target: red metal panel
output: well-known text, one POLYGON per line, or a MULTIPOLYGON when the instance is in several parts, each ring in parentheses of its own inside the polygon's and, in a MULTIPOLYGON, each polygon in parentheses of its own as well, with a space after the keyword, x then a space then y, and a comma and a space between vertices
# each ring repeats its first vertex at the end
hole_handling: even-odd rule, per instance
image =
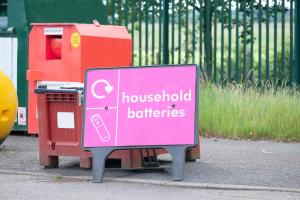
POLYGON ((49 122, 50 124, 50 130, 49 139, 54 142, 72 142, 77 143, 79 142, 78 137, 78 133, 80 133, 81 129, 81 125, 74 122, 75 126, 73 129, 58 128, 57 123, 57 113, 60 112, 73 112, 74 114, 75 122, 78 121, 78 117, 81 117, 76 104, 78 104, 77 95, 78 94, 70 93, 61 94, 63 93, 60 93, 56 94, 47 94, 48 110, 51 119, 53 119, 49 122))

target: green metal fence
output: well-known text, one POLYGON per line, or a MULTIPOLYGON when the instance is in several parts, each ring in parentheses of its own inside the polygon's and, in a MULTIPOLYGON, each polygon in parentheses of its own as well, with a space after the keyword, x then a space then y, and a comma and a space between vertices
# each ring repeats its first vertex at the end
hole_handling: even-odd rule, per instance
POLYGON ((106 1, 108 17, 111 24, 118 25, 125 25, 131 33, 133 41, 132 46, 134 65, 195 63, 200 66, 202 77, 217 82, 246 82, 259 84, 263 83, 294 83, 299 75, 295 65, 295 11, 295 0, 216 0, 212 1, 208 0, 112 0, 106 1))

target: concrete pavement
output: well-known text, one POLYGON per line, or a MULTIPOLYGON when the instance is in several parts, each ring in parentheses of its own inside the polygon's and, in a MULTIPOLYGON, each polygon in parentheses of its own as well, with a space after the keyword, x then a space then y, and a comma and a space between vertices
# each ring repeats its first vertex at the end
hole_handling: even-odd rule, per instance
MULTIPOLYGON (((186 163, 185 180, 182 182, 173 182, 170 168, 163 170, 132 171, 114 170, 106 170, 104 184, 91 184, 92 175, 91 170, 79 169, 79 158, 62 157, 60 160, 60 167, 57 169, 45 169, 38 164, 38 138, 33 137, 13 136, 9 136, 5 142, 0 147, 0 188, 5 188, 9 191, 13 192, 20 186, 22 181, 26 180, 26 188, 30 184, 37 188, 36 184, 41 185, 45 184, 55 191, 56 185, 65 185, 74 184, 83 188, 92 188, 96 187, 103 188, 103 193, 112 194, 104 189, 106 184, 111 185, 121 190, 122 185, 131 189, 124 191, 129 193, 140 187, 140 192, 144 190, 148 193, 154 195, 158 192, 171 189, 178 192, 177 196, 183 198, 187 197, 184 192, 187 187, 190 191, 190 197, 203 195, 208 199, 223 199, 217 198, 219 193, 226 199, 300 199, 300 143, 288 143, 257 141, 237 141, 211 138, 201 140, 201 159, 191 163, 186 163), (151 186, 155 191, 150 191, 146 188, 141 187, 143 185, 151 186), (162 185, 169 189, 161 189, 162 185), (39 181, 29 181, 34 180, 38 177, 39 181), (11 185, 8 189, 6 185, 11 185)), ((125 199, 123 195, 115 197, 115 199, 125 199)), ((30 193, 31 197, 37 197, 35 193, 30 193)), ((164 156, 163 160, 169 160, 168 156, 164 156)), ((0 195, 6 192, 0 189, 0 195)), ((76 195, 76 190, 71 193, 76 195)), ((172 193, 168 195, 172 198, 172 193)), ((57 191, 61 190, 58 186, 57 191)), ((11 197, 11 199, 20 199, 16 198, 11 197)))
POLYGON ((289 200, 296 200, 300 198, 300 193, 287 192, 244 190, 232 190, 210 189, 202 189, 187 187, 175 187, 170 186, 134 183, 126 183, 107 180, 100 184, 95 184, 90 181, 74 179, 45 176, 31 175, 25 175, 1 174, 0 179, 0 193, 1 199, 11 200, 16 199, 41 199, 45 200, 62 199, 87 199, 91 200, 95 199, 120 200, 138 200, 142 199, 146 200, 161 199, 167 200, 182 199, 201 199, 212 200, 216 199, 221 200, 254 200, 252 199, 280 200, 284 199, 289 200))

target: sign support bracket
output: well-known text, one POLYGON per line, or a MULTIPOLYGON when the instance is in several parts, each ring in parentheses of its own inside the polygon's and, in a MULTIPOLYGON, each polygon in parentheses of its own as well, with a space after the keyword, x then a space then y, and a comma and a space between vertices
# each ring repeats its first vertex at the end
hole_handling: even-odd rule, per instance
MULTIPOLYGON (((120 148, 112 147, 100 147, 95 148, 91 148, 93 159, 93 166, 92 170, 93 174, 93 182, 96 183, 101 183, 103 180, 103 176, 105 167, 105 163, 108 156, 111 152, 115 150, 126 149, 134 149, 136 148, 118 147, 120 148)), ((173 145, 171 146, 164 146, 154 147, 157 148, 163 148, 169 152, 171 154, 172 158, 172 160, 173 180, 178 181, 183 180, 184 178, 184 169, 185 161, 186 149, 190 147, 190 145, 173 145)), ((138 148, 155 148, 151 146, 152 147, 142 146, 144 147, 135 147, 138 148)))

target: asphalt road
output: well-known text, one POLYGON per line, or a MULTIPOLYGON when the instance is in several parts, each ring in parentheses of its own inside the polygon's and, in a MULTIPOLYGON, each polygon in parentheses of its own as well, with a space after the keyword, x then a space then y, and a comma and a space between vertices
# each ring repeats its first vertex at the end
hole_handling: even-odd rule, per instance
MULTIPOLYGON (((203 183, 226 184, 291 188, 300 189, 300 143, 287 143, 259 141, 238 141, 210 138, 201 140, 201 159, 190 163, 186 163, 185 177, 184 182, 196 182, 203 183)), ((0 169, 35 172, 44 172, 50 174, 59 174, 69 176, 83 176, 92 177, 92 170, 79 168, 79 158, 60 157, 60 165, 58 169, 45 169, 38 164, 38 138, 10 135, 0 147, 0 169)), ((106 170, 103 177, 121 177, 152 180, 163 180, 172 181, 172 173, 170 168, 165 170, 144 170, 136 171, 106 170)))

